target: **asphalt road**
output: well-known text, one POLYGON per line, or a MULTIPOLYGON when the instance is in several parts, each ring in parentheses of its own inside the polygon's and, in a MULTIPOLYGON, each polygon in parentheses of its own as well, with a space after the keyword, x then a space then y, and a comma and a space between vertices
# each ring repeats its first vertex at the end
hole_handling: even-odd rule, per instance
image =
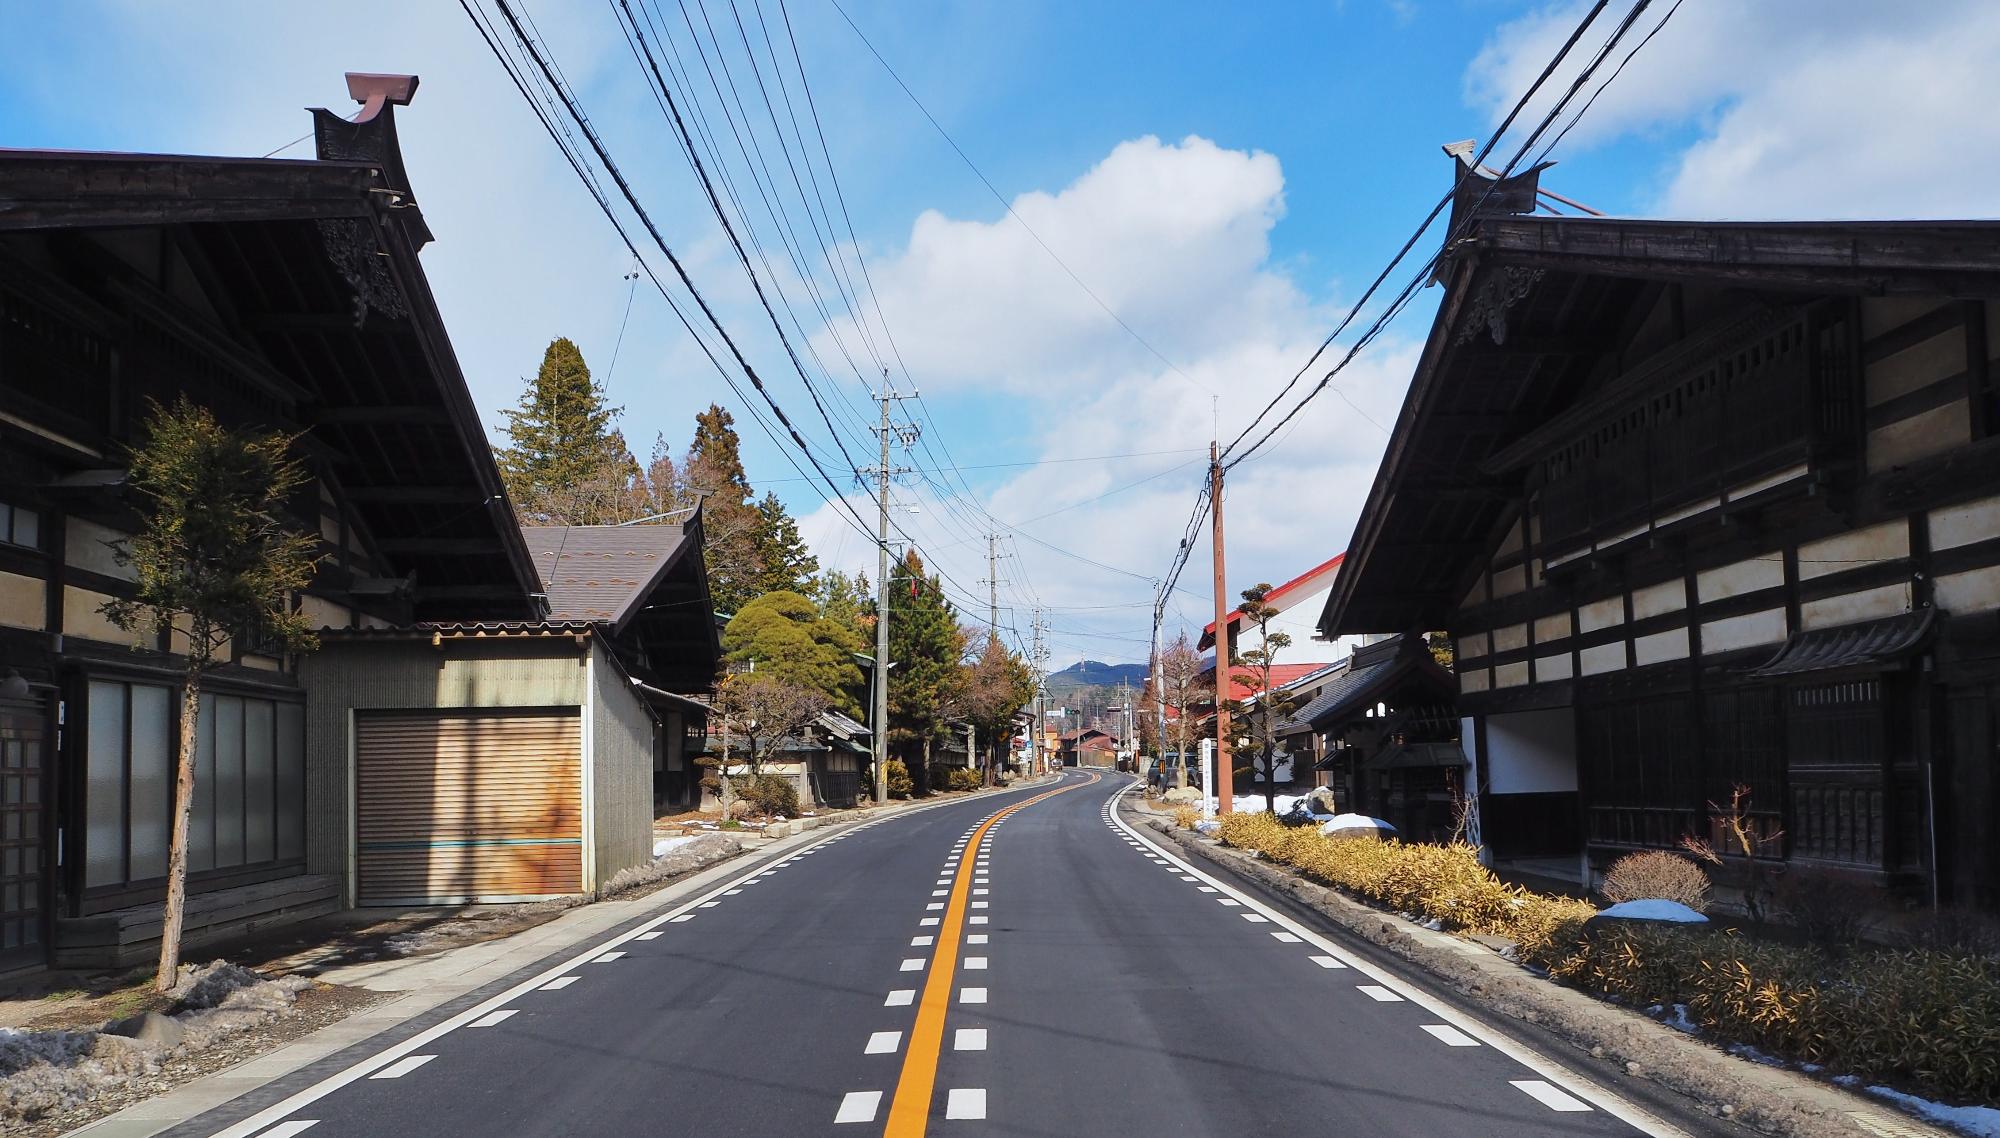
POLYGON ((1364 1136, 1678 1135, 1702 1131, 1676 1128, 1462 1012, 1367 953, 1124 826, 1109 803, 1126 778, 1070 774, 1058 784, 963 800, 842 831, 743 874, 574 958, 515 981, 397 1044, 337 1057, 290 1080, 283 1099, 245 1118, 240 1107, 184 1124, 174 1134, 269 1138, 398 1135, 786 1135, 799 1134, 1212 1135, 1313 1133, 1364 1136))

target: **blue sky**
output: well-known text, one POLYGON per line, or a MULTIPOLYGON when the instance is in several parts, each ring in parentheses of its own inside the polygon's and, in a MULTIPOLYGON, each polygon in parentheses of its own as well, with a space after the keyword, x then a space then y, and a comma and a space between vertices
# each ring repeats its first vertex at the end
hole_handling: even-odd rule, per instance
MULTIPOLYGON (((922 4, 853 0, 846 9, 987 176, 1082 279, 1152 346, 1143 348, 1057 267, 968 171, 826 0, 687 0, 732 43, 738 15, 752 36, 789 13, 860 247, 912 385, 922 387, 933 443, 913 464, 956 459, 977 503, 941 501, 946 474, 904 479, 899 523, 962 592, 984 597, 986 510, 1004 522, 1003 622, 1024 631, 1037 601, 1048 608, 1058 666, 1079 656, 1134 660, 1143 653, 1149 584, 1171 556, 1215 425, 1227 438, 1291 375, 1447 183, 1440 143, 1488 134, 1586 6, 1475 0, 1360 0, 1254 5, 1090 3, 922 4)), ((749 420, 656 294, 638 293, 621 343, 628 257, 452 0, 327 6, 218 0, 189 10, 130 0, 10 5, 0 52, 0 146, 265 154, 305 132, 307 105, 345 108, 343 70, 416 71, 424 86, 399 121, 415 190, 439 239, 424 257, 470 382, 491 426, 553 335, 573 336, 609 389, 640 457, 660 432, 677 451, 710 399, 738 408, 751 477, 786 498, 827 562, 862 567, 873 555, 749 420)), ((1993 69, 2000 14, 1971 0, 1901 10, 1863 0, 1736 5, 1691 0, 1564 141, 1546 184, 1610 213, 1703 217, 1983 216, 1999 162, 1993 69)), ((1231 588, 1289 577, 1337 551, 1349 535, 1391 421, 1435 295, 1431 292, 1231 485, 1231 588)), ((603 1, 526 0, 525 8, 655 219, 788 411, 836 466, 836 449, 774 338, 603 1)), ((866 451, 864 373, 875 369, 828 278, 819 281, 836 317, 826 328, 759 211, 752 218, 802 316, 811 369, 850 452, 866 451)), ((1176 614, 1196 624, 1208 608, 1205 584, 1188 581, 1176 614)), ((765 114, 740 54, 735 64, 748 111, 765 114)), ((1615 0, 1591 45, 1632 0, 1615 0)))

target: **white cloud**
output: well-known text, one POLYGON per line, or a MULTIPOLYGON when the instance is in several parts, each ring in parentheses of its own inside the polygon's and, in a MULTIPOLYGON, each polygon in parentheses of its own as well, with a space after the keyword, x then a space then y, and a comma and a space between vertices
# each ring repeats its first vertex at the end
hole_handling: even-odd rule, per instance
MULTIPOLYGON (((2000 73, 1990 65, 2000 47, 2000 7, 1969 0, 1897 5, 1864 0, 1789 0, 1762 4, 1687 3, 1590 110, 1557 155, 1572 159, 1591 146, 1630 135, 1675 140, 1660 186, 1645 208, 1667 216, 1760 218, 1992 216, 1991 186, 2000 174, 2000 122, 1989 111, 2000 98, 2000 73)), ((1497 124, 1588 7, 1575 1, 1547 7, 1498 28, 1465 73, 1466 98, 1497 124)), ((1655 3, 1612 58, 1613 65, 1672 5, 1655 3)), ((1582 43, 1594 49, 1621 11, 1614 8, 1582 43)), ((1578 65, 1572 61, 1548 87, 1566 89, 1578 65)))
MULTIPOLYGON (((1143 659, 1151 586, 1083 563, 1080 557, 1151 575, 1166 570, 1201 482, 1218 399, 1223 438, 1232 437, 1309 355, 1333 320, 1270 258, 1269 233, 1283 215, 1283 173, 1274 156, 1226 149, 1199 137, 1171 144, 1144 138, 1123 143, 1067 188, 1021 195, 1014 206, 1098 295, 1180 367, 1176 374, 1136 343, 1010 218, 963 221, 928 212, 916 221, 906 250, 872 259, 872 273, 911 371, 932 390, 1003 389, 1044 427, 1026 459, 1172 450, 1112 464, 1044 462, 989 488, 984 506, 1036 538, 1012 542, 1020 560, 1000 568, 1016 627, 1028 630, 1027 585, 1051 608, 1056 667, 1080 657, 1143 659)), ((1232 472, 1226 492, 1230 598, 1249 583, 1284 581, 1336 553, 1348 536, 1385 442, 1382 432, 1331 391, 1313 402, 1275 444, 1232 472)), ((897 521, 972 598, 968 617, 984 615, 986 546, 976 521, 954 518, 929 490, 898 490, 924 511, 897 521)), ((1386 338, 1341 376, 1340 390, 1377 423, 1391 423, 1416 357, 1413 343, 1386 338)), ((1206 537, 1184 576, 1169 622, 1199 627, 1211 617, 1206 537)), ((844 540, 831 509, 821 509, 807 523, 823 554, 844 540)), ((873 558, 861 540, 845 540, 852 568, 873 558)))

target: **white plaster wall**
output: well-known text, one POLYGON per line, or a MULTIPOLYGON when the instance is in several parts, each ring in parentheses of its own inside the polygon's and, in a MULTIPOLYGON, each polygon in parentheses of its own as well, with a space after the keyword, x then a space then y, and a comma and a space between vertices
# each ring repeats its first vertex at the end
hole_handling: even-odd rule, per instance
POLYGON ((1762 589, 1780 587, 1785 582, 1782 555, 1775 551, 1769 554, 1702 571, 1697 574, 1696 586, 1699 599, 1706 603, 1762 589))
POLYGON ((1634 620, 1643 620, 1647 618, 1681 610, 1686 607, 1686 592, 1684 580, 1673 580, 1634 590, 1632 594, 1632 608, 1634 620))
POLYGON ((1573 709, 1561 708, 1491 715, 1487 717, 1486 730, 1487 753, 1482 757, 1487 766, 1490 791, 1495 794, 1540 793, 1574 791, 1578 788, 1573 709))
POLYGON ((1907 582, 1808 602, 1801 605, 1801 623, 1803 628, 1810 629, 1838 626, 1908 612, 1912 605, 1911 589, 1907 582))
POLYGON ((1930 545, 1935 550, 1954 548, 2000 536, 2000 497, 1992 497, 1932 511, 1929 516, 1930 545))
POLYGON ((1689 640, 1686 627, 1682 627, 1638 638, 1633 642, 1635 667, 1673 660, 1682 659, 1689 655, 1689 640))
POLYGON ((1934 599, 1937 607, 1948 613, 1968 613, 1989 611, 2000 607, 2000 565, 1939 577, 1935 582, 1934 599))
POLYGON ((1622 669, 1625 665, 1625 644, 1621 641, 1583 649, 1580 653, 1580 670, 1583 675, 1593 675, 1622 669))
POLYGON ((1580 607, 1578 614, 1578 631, 1589 632, 1622 624, 1624 619, 1624 598, 1621 594, 1591 602, 1580 607))
POLYGON ((1908 520, 1898 519, 1801 545, 1798 551, 1798 573, 1802 580, 1850 570, 1877 562, 1905 558, 1910 554, 1908 520))
POLYGON ((1781 607, 1705 623, 1702 627, 1702 647, 1705 654, 1720 653, 1751 646, 1781 642, 1788 634, 1786 614, 1781 607))

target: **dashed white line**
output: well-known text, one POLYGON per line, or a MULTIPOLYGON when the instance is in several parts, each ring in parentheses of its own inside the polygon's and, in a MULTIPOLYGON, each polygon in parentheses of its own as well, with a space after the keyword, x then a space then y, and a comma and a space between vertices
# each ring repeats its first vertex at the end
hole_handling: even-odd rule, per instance
POLYGON ((920 919, 920 926, 935 926, 940 924, 940 918, 932 917, 927 917, 920 919))
POLYGON ((864 1048, 864 1054, 877 1054, 894 1053, 899 1050, 902 1032, 898 1031, 879 1031, 871 1034, 864 1048))
POLYGON ((964 961, 964 966, 968 971, 973 970, 986 970, 988 963, 988 958, 984 957, 966 957, 964 961))
POLYGON ((960 993, 960 1002, 964 1004, 985 1004, 987 1000, 987 989, 983 987, 963 987, 960 993))
POLYGON ((709 901, 701 902, 698 907, 703 909, 717 907, 721 902, 717 900, 711 900, 709 901))
POLYGON ((955 1031, 953 1047, 954 1051, 983 1051, 987 1049, 987 1028, 960 1028, 955 1031))
POLYGON ((473 1028, 487 1028, 495 1026, 517 1014, 517 1009, 503 1009, 492 1013, 467 1025, 473 1028))
POLYGON ((648 941, 657 939, 664 935, 663 931, 659 930, 655 930, 639 934, 635 939, 643 941, 648 941))
POLYGON ((989 939, 988 934, 980 933, 966 935, 966 943, 973 945, 983 945, 988 943, 989 939))
POLYGON ((593 959, 593 963, 609 963, 625 957, 626 953, 622 951, 611 951, 602 954, 593 959))
POLYGON ((581 977, 572 975, 555 978, 540 986, 540 990, 560 990, 578 981, 581 977))
POLYGON ((1378 1002, 1404 1002, 1402 996, 1380 985, 1358 985, 1358 990, 1378 1002))
POLYGON ((374 1080, 399 1078, 412 1072, 436 1058, 435 1055, 424 1054, 407 1056, 369 1075, 369 1078, 374 1080))
POLYGON ((856 1091, 847 1093, 844 1097, 834 1119, 835 1124, 873 1122, 882 1097, 882 1091, 856 1091))
POLYGON ((932 891, 931 896, 934 897, 941 897, 948 896, 950 890, 941 889, 932 891))
POLYGON ((926 904, 926 911, 939 911, 945 908, 945 902, 932 902, 926 904))
POLYGON ((925 962, 922 958, 909 958, 902 960, 900 967, 900 971, 909 972, 922 970, 925 962))
POLYGON ((1300 943, 1300 938, 1291 933, 1283 931, 1275 931, 1271 933, 1273 938, 1283 943, 1300 943))
POLYGON ((683 923, 694 919, 694 914, 690 913, 679 915, 669 918, 669 923, 683 923))
POLYGON ((912 938, 910 943, 912 947, 916 947, 929 946, 934 944, 935 937, 931 935, 921 935, 912 938))
POLYGON ((1225 906, 1234 907, 1240 906, 1240 902, 1232 898, 1219 898, 1219 903, 1225 906))
POLYGON ((1315 955, 1308 958, 1313 962, 1324 969, 1345 969, 1347 965, 1334 957, 1321 955, 1315 955))
POLYGON ((1268 918, 1253 912, 1240 914, 1247 922, 1254 923, 1268 923, 1268 918))
POLYGON ((914 989, 906 989, 902 990, 894 990, 888 993, 884 1006, 908 1006, 912 1004, 916 994, 914 989))
POLYGON ((986 1091, 982 1089, 953 1088, 948 1091, 945 1118, 950 1119, 980 1120, 986 1118, 986 1091))
POLYGON ((1592 1109, 1589 1105, 1567 1094, 1546 1081, 1538 1080, 1511 1080, 1510 1084, 1553 1110, 1561 1112, 1586 1112, 1592 1109))
POLYGON ((315 1119, 289 1120, 262 1132, 257 1138, 291 1138, 316 1125, 319 1120, 315 1119))
POLYGON ((990 906, 987 901, 970 901, 970 907, 974 909, 984 909, 990 906))
POLYGON ((1448 1025, 1434 1024, 1432 1025, 1422 1025, 1422 1029, 1449 1046, 1458 1047, 1479 1047, 1478 1041, 1455 1028, 1448 1025))
POLYGON ((1215 887, 1207 886, 1198 886, 1198 892, 1213 894, 1219 892, 1215 887))

